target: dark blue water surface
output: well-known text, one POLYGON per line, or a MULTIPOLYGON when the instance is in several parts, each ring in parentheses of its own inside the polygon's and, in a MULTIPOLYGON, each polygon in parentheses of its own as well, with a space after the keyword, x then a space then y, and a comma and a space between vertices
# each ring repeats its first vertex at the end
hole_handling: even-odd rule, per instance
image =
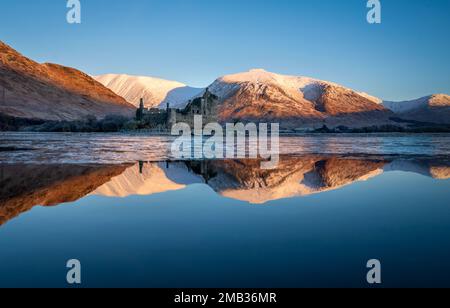
POLYGON ((339 189, 309 195, 254 204, 222 197, 205 184, 193 184, 179 190, 148 195, 119 198, 90 195, 73 202, 54 207, 36 207, 5 223, 0 229, 0 287, 6 287, 62 287, 67 286, 65 261, 75 258, 82 262, 82 285, 86 287, 319 287, 366 286, 366 261, 375 258, 382 262, 383 286, 450 286, 450 199, 449 180, 440 180, 419 174, 392 170, 363 182, 357 182, 339 189))

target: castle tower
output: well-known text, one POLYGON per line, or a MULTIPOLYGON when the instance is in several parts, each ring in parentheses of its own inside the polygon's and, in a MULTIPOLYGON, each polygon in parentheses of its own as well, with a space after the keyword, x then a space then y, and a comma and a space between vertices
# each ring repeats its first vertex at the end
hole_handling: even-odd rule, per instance
POLYGON ((210 179, 209 173, 208 170, 208 161, 201 161, 200 164, 201 171, 201 175, 202 175, 204 179, 206 184, 208 184, 210 179))
POLYGON ((170 108, 169 107, 167 114, 167 127, 170 131, 171 130, 173 126, 177 123, 177 113, 176 109, 170 108))
POLYGON ((208 114, 208 107, 210 96, 209 88, 206 88, 205 92, 202 99, 201 109, 202 115, 207 116, 208 114))
POLYGON ((202 115, 205 115, 206 114, 205 110, 206 112, 206 102, 204 96, 202 99, 201 97, 201 102, 200 111, 202 115))
POLYGON ((6 105, 6 88, 4 87, 2 87, 2 91, 0 92, 1 96, 1 103, 4 105, 6 105))
POLYGON ((136 120, 141 121, 143 119, 144 113, 144 99, 142 98, 141 97, 139 107, 136 112, 136 120))

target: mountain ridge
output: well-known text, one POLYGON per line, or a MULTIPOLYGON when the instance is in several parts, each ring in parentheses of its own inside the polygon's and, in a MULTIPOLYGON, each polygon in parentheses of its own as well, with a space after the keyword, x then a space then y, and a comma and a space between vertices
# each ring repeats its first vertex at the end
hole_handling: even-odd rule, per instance
POLYGON ((136 76, 124 74, 107 74, 92 77, 117 94, 125 98, 130 103, 138 108, 141 97, 146 108, 166 108, 167 104, 175 108, 183 108, 186 104, 188 100, 194 97, 204 90, 204 88, 198 88, 190 87, 180 82, 147 76, 136 76))
MULTIPOLYGON (((285 129, 316 129, 326 126, 332 128, 343 126, 352 128, 389 125, 397 126, 402 124, 391 120, 400 116, 408 120, 414 120, 427 122, 448 123, 450 117, 434 112, 423 111, 427 116, 418 113, 406 116, 395 107, 405 104, 404 102, 388 102, 364 92, 360 92, 333 82, 308 77, 283 75, 269 72, 262 69, 253 69, 246 72, 227 75, 218 78, 208 86, 208 90, 220 98, 219 118, 221 122, 231 122, 239 120, 256 122, 267 121, 279 121, 285 129)), ((201 96, 206 89, 200 88, 192 88, 182 83, 151 77, 114 74, 108 74, 94 77, 107 87, 131 101, 137 106, 140 97, 144 98, 147 108, 158 108, 165 109, 168 103, 172 108, 183 109, 191 99, 201 96), (169 95, 172 90, 195 89, 183 95, 169 95), (117 80, 121 80, 126 86, 115 84, 117 80), (136 85, 143 80, 145 84, 136 85), (132 91, 136 86, 138 90, 132 91), (156 89, 162 84, 161 89, 156 89)), ((430 104, 431 108, 443 108, 450 104, 443 100, 446 94, 430 95, 445 104, 430 104)))
POLYGON ((49 63, 40 64, 24 56, 0 40, 0 113, 10 116, 21 118, 49 120, 78 120, 91 114, 101 119, 110 114, 132 116, 134 112, 134 107, 112 91, 96 81, 86 74, 76 69, 60 65, 49 63))
POLYGON ((335 83, 320 80, 308 77, 280 75, 260 69, 255 69, 247 72, 224 76, 218 79, 212 84, 208 88, 212 93, 221 98, 222 104, 219 110, 219 117, 223 122, 240 120, 245 121, 276 121, 282 123, 282 127, 287 129, 312 128, 319 128, 325 125, 329 127, 345 126, 352 127, 388 124, 393 113, 380 104, 369 99, 367 94, 363 94, 335 83))
POLYGON ((445 94, 434 94, 426 96, 414 100, 400 101, 396 102, 388 101, 384 101, 383 105, 404 119, 427 122, 446 124, 450 123, 450 96, 445 94))

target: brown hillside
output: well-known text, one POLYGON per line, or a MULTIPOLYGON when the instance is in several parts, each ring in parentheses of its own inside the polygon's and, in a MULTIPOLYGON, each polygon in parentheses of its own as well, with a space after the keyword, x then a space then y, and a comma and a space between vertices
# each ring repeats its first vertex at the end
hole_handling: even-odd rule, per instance
POLYGON ((22 118, 52 120, 75 120, 91 114, 98 118, 102 118, 110 114, 131 116, 136 108, 129 104, 122 98, 86 74, 75 69, 53 64, 40 64, 25 57, 7 45, 0 41, 0 113, 22 118))

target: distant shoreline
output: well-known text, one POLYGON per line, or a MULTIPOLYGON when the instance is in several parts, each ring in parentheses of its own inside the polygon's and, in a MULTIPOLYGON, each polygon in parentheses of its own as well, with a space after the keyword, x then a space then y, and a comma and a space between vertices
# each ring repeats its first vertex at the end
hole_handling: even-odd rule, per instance
MULTIPOLYGON (((330 132, 326 133, 322 132, 304 132, 290 133, 286 132, 280 133, 279 137, 293 137, 334 136, 338 137, 357 136, 368 135, 372 136, 377 135, 383 136, 387 135, 392 136, 404 136, 427 135, 441 135, 450 136, 450 132, 431 131, 423 132, 397 132, 375 131, 370 132, 330 132)), ((38 131, 16 130, 5 131, 0 130, 0 134, 15 134, 64 134, 80 134, 117 135, 131 135, 155 137, 179 137, 175 135, 172 135, 168 132, 155 132, 143 130, 129 131, 105 132, 52 132, 38 131)), ((202 136, 208 138, 212 136, 202 136)))
MULTIPOLYGON (((126 117, 111 115, 99 120, 94 117, 87 117, 86 119, 74 121, 50 121, 46 120, 17 118, 0 113, 0 132, 38 132, 43 133, 48 132, 59 133, 57 132, 66 133, 70 132, 79 133, 115 133, 119 132, 130 133, 135 133, 165 136, 172 134, 165 127, 153 128, 143 128, 137 120, 126 117)), ((422 122, 397 118, 391 118, 392 124, 387 124, 378 126, 370 125, 366 127, 354 128, 343 126, 329 128, 325 124, 320 128, 316 128, 280 129, 280 136, 294 136, 308 134, 336 134, 401 133, 411 134, 428 133, 450 133, 450 124, 443 124, 422 122)))

